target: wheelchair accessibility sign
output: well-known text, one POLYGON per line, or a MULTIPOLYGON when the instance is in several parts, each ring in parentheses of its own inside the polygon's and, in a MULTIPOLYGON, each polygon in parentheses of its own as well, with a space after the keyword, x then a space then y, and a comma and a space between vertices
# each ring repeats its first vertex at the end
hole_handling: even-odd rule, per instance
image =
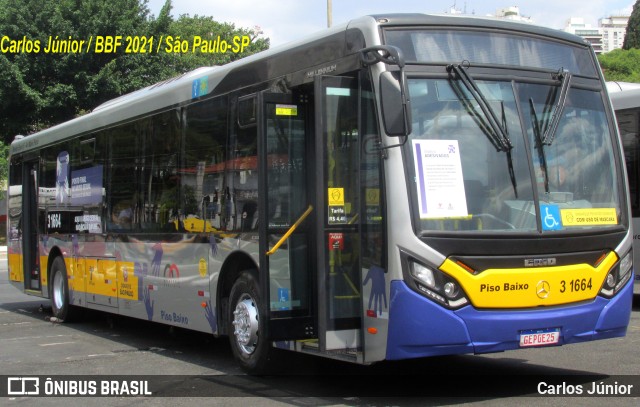
POLYGON ((560 211, 559 207, 556 205, 549 205, 541 204, 542 229, 546 231, 547 230, 562 230, 562 225, 560 211))

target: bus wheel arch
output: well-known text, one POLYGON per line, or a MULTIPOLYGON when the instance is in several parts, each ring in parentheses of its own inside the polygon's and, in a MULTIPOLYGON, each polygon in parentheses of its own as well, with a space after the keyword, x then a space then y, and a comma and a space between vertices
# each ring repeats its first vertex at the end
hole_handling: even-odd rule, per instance
POLYGON ((50 288, 53 276, 52 273, 52 265, 55 259, 59 257, 63 258, 62 251, 56 245, 50 249, 47 260, 46 276, 46 280, 49 287, 47 291, 47 295, 51 298, 52 293, 50 288))
POLYGON ((216 300, 216 306, 218 318, 219 335, 226 335, 230 334, 227 330, 228 325, 229 307, 229 297, 233 286, 244 270, 259 270, 254 260, 245 252, 238 251, 229 255, 222 265, 217 285, 216 300))

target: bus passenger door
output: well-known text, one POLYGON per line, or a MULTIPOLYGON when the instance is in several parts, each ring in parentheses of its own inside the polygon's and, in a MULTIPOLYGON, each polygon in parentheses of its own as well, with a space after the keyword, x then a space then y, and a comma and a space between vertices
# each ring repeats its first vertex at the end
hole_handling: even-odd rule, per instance
POLYGON ((358 113, 359 103, 358 78, 350 77, 316 76, 315 81, 315 161, 317 220, 317 241, 316 252, 318 272, 319 348, 321 352, 362 362, 362 308, 360 251, 361 247, 359 226, 362 218, 360 211, 360 141, 358 113))
POLYGON ((41 281, 39 260, 38 237, 38 168, 39 170, 38 160, 33 160, 23 162, 23 172, 22 176, 23 184, 22 217, 21 222, 23 247, 22 245, 24 282, 26 290, 41 291, 41 281))
POLYGON ((313 219, 316 209, 313 204, 313 138, 308 135, 308 127, 305 117, 308 104, 304 95, 261 93, 258 99, 259 113, 258 117, 259 129, 258 138, 259 164, 260 269, 269 274, 260 274, 260 284, 263 301, 269 305, 265 310, 268 323, 268 337, 275 341, 316 338, 315 277, 313 219))

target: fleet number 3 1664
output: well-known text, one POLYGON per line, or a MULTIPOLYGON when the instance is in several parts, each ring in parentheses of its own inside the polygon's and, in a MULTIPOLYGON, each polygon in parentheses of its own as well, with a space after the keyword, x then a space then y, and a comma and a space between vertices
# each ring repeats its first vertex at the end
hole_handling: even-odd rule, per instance
POLYGON ((568 281, 562 280, 560 283, 560 293, 564 293, 568 291, 571 292, 578 292, 590 290, 592 289, 592 279, 581 278, 583 279, 576 279, 568 281))

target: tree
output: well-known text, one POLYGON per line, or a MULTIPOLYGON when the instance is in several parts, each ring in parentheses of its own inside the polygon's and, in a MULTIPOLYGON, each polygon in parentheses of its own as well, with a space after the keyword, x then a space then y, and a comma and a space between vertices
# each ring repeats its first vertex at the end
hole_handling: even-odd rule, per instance
POLYGON ((598 59, 607 81, 640 82, 640 49, 633 48, 628 50, 621 49, 617 49, 607 53, 599 55, 598 59))
POLYGON ((0 141, 0 182, 3 186, 0 189, 0 200, 5 198, 4 194, 5 190, 4 183, 8 178, 8 171, 9 167, 8 160, 9 147, 5 144, 0 141))
POLYGON ((26 0, 19 2, 0 0, 0 33, 16 43, 26 39, 33 44, 39 41, 39 47, 3 53, 3 71, 10 66, 10 73, 18 82, 0 81, 0 94, 4 96, 18 91, 20 96, 17 100, 3 100, 2 112, 5 123, 2 127, 4 140, 9 143, 16 133, 28 134, 39 129, 73 118, 80 112, 89 110, 105 100, 118 95, 123 87, 115 84, 105 84, 98 89, 93 79, 106 66, 113 61, 123 57, 123 53, 112 54, 89 52, 44 52, 50 39, 87 39, 92 36, 125 33, 132 35, 142 34, 148 20, 148 11, 145 5, 138 0, 112 0, 108 2, 93 0, 78 2, 74 0, 26 0))
POLYGON ((183 39, 188 39, 192 46, 191 51, 181 55, 181 63, 193 68, 203 66, 222 65, 252 54, 269 48, 269 40, 257 38, 262 32, 258 26, 252 29, 236 28, 233 24, 216 22, 213 17, 196 15, 192 17, 188 15, 182 15, 170 25, 169 34, 175 38, 179 36, 183 39), (229 52, 206 52, 206 47, 226 41, 229 45, 233 45, 233 38, 247 36, 251 41, 250 45, 241 53, 229 52), (196 35, 202 40, 203 45, 194 49, 193 45, 196 35))
POLYGON ((13 136, 22 133, 29 133, 37 128, 38 117, 37 113, 40 109, 43 103, 42 99, 40 94, 26 83, 23 75, 19 68, 8 60, 5 55, 0 55, 0 116, 2 119, 0 122, 0 133, 10 137, 0 138, 0 142, 4 141, 9 144, 13 136))
POLYGON ((157 18, 150 15, 145 0, 26 0, 18 2, 11 0, 0 0, 0 36, 16 41, 24 39, 41 42, 39 52, 0 52, 0 139, 9 144, 17 133, 27 135, 39 130, 76 117, 111 99, 205 65, 222 64, 270 47, 268 39, 257 38, 258 31, 235 27, 231 24, 215 22, 212 17, 182 15, 175 21, 170 13, 172 6, 171 0, 167 0, 157 18), (157 41, 170 35, 192 41, 194 35, 214 39, 218 37, 231 39, 235 35, 250 35, 253 40, 248 48, 239 54, 201 54, 192 52, 182 53, 126 53, 124 45, 115 52, 69 52, 47 53, 43 51, 50 38, 85 40, 92 38, 122 35, 124 44, 126 36, 152 37, 157 41))
POLYGON ((625 38, 623 44, 623 49, 628 50, 634 48, 640 48, 640 0, 634 4, 631 15, 628 22, 626 30, 625 38))

